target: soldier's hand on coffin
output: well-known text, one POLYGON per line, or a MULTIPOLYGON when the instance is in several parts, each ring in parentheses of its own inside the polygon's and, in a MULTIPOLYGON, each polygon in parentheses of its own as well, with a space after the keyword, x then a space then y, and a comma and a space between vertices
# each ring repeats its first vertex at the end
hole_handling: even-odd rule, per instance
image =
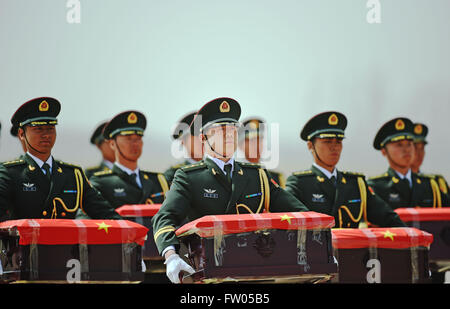
POLYGON ((166 266, 166 273, 167 277, 171 280, 172 283, 180 283, 179 275, 180 271, 183 271, 188 273, 191 274, 195 272, 195 270, 189 265, 177 254, 171 254, 166 260, 164 263, 166 266))

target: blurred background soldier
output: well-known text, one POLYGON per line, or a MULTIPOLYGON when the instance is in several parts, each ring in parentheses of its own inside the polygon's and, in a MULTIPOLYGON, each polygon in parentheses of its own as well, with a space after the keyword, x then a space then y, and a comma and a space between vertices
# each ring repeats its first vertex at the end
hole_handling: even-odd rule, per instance
POLYGON ((115 155, 113 150, 110 145, 104 137, 103 132, 104 127, 106 126, 107 122, 103 122, 96 128, 92 135, 90 139, 90 143, 98 148, 102 156, 102 160, 99 165, 85 169, 86 176, 89 178, 95 173, 99 171, 105 171, 111 169, 115 160, 115 155))
MULTIPOLYGON (((241 121, 241 125, 239 129, 239 142, 238 144, 239 148, 243 153, 245 157, 244 162, 259 164, 261 164, 261 158, 265 145, 265 133, 267 130, 266 126, 266 122, 262 119, 257 117, 249 117, 241 121)), ((279 185, 283 188, 285 188, 285 179, 282 173, 273 170, 269 170, 272 179, 279 185)))
POLYGON ((389 166, 388 171, 381 175, 376 177, 369 178, 368 183, 373 190, 394 209, 406 207, 439 207, 448 205, 448 201, 446 196, 440 194, 440 190, 438 185, 434 178, 423 174, 417 174, 411 170, 411 164, 414 157, 414 141, 415 137, 413 124, 409 118, 395 118, 385 123, 378 131, 373 142, 373 146, 376 150, 380 150, 383 156, 387 159, 389 166))
POLYGON ((182 117, 177 124, 175 129, 172 134, 172 138, 174 141, 178 140, 181 144, 184 150, 185 157, 184 161, 178 164, 172 166, 163 173, 170 185, 175 174, 176 170, 184 166, 196 163, 203 159, 203 146, 202 142, 199 137, 199 135, 191 134, 190 125, 194 118, 196 111, 187 114, 182 117))
MULTIPOLYGON (((422 164, 425 157, 425 146, 429 143, 426 139, 428 132, 428 128, 425 124, 421 123, 414 123, 414 136, 415 134, 414 143, 415 151, 411 166, 412 171, 416 173, 421 173, 420 168, 422 164)), ((448 199, 449 190, 448 183, 442 175, 438 174, 427 174, 428 176, 433 177, 438 184, 442 195, 447 195, 448 199)))

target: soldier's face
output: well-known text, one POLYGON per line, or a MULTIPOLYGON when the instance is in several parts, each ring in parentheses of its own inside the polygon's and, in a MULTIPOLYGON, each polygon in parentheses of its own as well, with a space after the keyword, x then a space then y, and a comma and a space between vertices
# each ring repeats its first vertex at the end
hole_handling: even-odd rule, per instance
POLYGON ((50 154, 56 140, 56 129, 54 125, 42 125, 40 126, 27 126, 23 129, 19 129, 18 136, 23 143, 25 143, 27 149, 30 153, 34 154, 36 149, 41 154, 50 154))
MULTIPOLYGON (((231 158, 235 152, 237 148, 237 141, 238 131, 237 126, 233 125, 220 125, 218 126, 214 126, 210 128, 205 132, 208 142, 204 143, 206 149, 212 149, 226 158, 231 158)), ((214 152, 209 152, 210 154, 215 156, 214 152)))
POLYGON ((412 168, 416 169, 417 170, 419 169, 423 162, 425 154, 425 143, 421 142, 419 142, 414 144, 415 151, 414 152, 414 157, 412 163, 412 168))
POLYGON ((109 142, 105 140, 105 141, 102 142, 97 146, 101 152, 103 157, 104 158, 109 161, 112 162, 116 161, 115 160, 115 153, 109 142))
POLYGON ((134 134, 132 135, 124 135, 126 136, 119 135, 113 140, 111 141, 111 145, 114 150, 116 155, 116 159, 121 158, 123 153, 124 159, 131 161, 137 161, 142 153, 143 145, 142 136, 134 134))
POLYGON ((332 138, 317 138, 312 142, 308 142, 308 147, 312 152, 314 157, 317 164, 321 165, 324 163, 329 166, 334 167, 339 161, 342 150, 343 145, 342 144, 342 139, 332 138), (320 158, 320 160, 317 159, 320 158))
POLYGON ((400 140, 402 141, 391 142, 387 144, 382 150, 382 154, 387 157, 390 162, 401 167, 408 167, 411 165, 414 154, 414 143, 410 140, 400 140))

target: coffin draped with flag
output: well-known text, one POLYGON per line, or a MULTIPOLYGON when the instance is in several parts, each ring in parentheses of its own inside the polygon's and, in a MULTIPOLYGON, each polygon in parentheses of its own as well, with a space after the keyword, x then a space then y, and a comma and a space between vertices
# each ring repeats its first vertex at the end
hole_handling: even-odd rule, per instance
POLYGON ((409 226, 414 227, 429 232, 435 237, 430 247, 429 257, 430 261, 430 269, 432 273, 433 283, 442 283, 445 279, 445 273, 450 271, 450 208, 399 208, 395 209, 400 218, 409 226))
POLYGON ((148 229, 141 225, 127 220, 82 220, 60 219, 23 219, 21 220, 11 220, 0 223, 0 233, 1 245, 0 256, 2 272, 0 277, 2 281, 27 282, 139 282, 143 280, 141 248, 147 236, 148 229))
POLYGON ((360 229, 333 229, 332 232, 334 254, 338 260, 339 268, 339 283, 425 283, 430 281, 428 259, 429 246, 433 241, 433 235, 424 231, 414 228, 364 228, 360 229))
POLYGON ((337 272, 337 265, 332 254, 331 237, 331 229, 334 225, 334 217, 314 212, 289 212, 287 213, 270 213, 205 216, 184 225, 176 231, 181 243, 180 255, 186 258, 196 271, 193 275, 184 277, 183 282, 196 282, 200 283, 234 281, 306 282, 312 282, 331 281, 337 272))

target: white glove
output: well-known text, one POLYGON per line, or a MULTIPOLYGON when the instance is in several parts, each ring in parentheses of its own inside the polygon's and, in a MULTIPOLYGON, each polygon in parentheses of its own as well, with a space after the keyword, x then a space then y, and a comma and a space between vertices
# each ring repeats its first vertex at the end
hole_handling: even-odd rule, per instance
POLYGON ((190 274, 194 273, 195 271, 192 267, 185 262, 178 254, 171 254, 166 260, 164 263, 166 266, 166 273, 167 277, 171 280, 172 283, 180 283, 179 276, 180 271, 184 271, 189 273, 190 274))

